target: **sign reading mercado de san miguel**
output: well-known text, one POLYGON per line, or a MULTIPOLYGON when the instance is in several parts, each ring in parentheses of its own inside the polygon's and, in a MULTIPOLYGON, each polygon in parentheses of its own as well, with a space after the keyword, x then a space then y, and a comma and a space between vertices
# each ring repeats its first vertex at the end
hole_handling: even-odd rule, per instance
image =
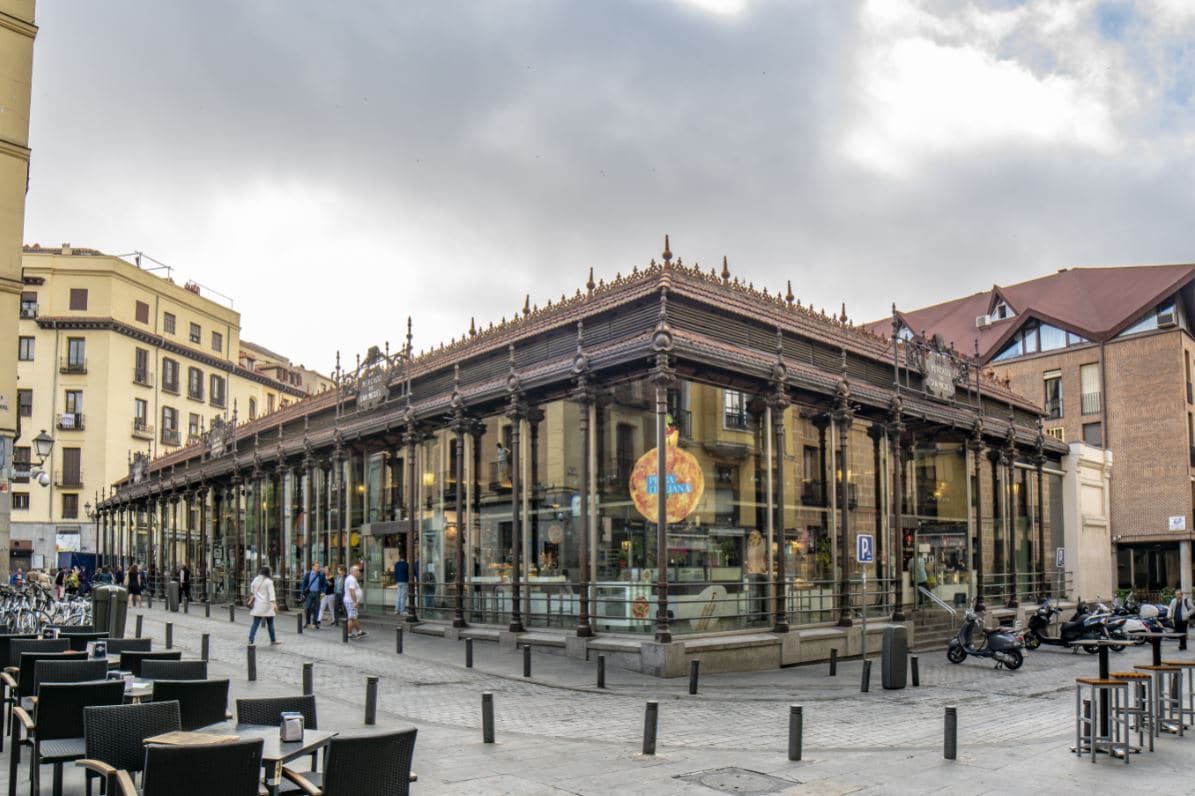
MULTIPOLYGON (((666 435, 665 465, 666 522, 677 523, 688 517, 699 505, 704 493, 704 479, 701 467, 696 458, 686 451, 678 447, 679 429, 669 424, 666 435)), ((649 522, 658 523, 658 448, 653 448, 644 454, 636 461, 630 477, 629 490, 636 508, 649 522)))

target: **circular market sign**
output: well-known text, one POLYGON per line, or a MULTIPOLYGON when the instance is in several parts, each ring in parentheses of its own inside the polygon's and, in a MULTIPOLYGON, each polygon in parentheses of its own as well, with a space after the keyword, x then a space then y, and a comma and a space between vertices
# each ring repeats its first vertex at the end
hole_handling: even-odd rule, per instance
MULTIPOLYGON (((680 522, 690 515, 698 506, 704 493, 704 479, 701 467, 695 457, 678 447, 679 431, 669 427, 665 445, 666 499, 666 521, 670 523, 680 522)), ((629 483, 629 491, 636 508, 642 516, 652 523, 658 522, 658 448, 653 448, 638 459, 632 471, 629 483)))

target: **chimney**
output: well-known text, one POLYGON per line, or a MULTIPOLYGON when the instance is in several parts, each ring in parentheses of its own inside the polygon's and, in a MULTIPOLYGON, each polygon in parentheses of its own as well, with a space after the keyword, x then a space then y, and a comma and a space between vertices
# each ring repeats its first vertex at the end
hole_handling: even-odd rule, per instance
POLYGON ((63 242, 61 249, 61 254, 66 256, 72 255, 73 251, 70 242, 63 242))

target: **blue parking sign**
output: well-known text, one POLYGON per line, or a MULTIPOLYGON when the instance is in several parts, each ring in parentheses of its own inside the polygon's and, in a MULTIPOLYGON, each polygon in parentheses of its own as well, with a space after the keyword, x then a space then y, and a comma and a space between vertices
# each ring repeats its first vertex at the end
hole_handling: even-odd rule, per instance
POLYGON ((874 562, 874 536, 870 534, 860 534, 857 536, 856 551, 856 558, 858 563, 863 564, 870 564, 874 562))

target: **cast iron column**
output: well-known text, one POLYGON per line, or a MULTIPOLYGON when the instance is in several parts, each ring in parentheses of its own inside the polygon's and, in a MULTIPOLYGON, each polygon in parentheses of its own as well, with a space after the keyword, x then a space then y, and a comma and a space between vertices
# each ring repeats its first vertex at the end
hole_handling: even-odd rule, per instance
MULTIPOLYGON (((286 464, 280 457, 277 468, 278 478, 278 486, 276 492, 278 526, 277 531, 277 543, 279 559, 279 576, 280 588, 278 592, 280 610, 288 610, 288 557, 294 540, 289 538, 286 520, 287 509, 289 505, 286 495, 287 480, 292 480, 293 469, 286 464)), ((362 571, 362 581, 366 575, 362 571)), ((292 499, 294 493, 292 488, 292 499)))
POLYGON ((463 398, 459 390, 459 366, 454 376, 454 388, 452 396, 453 416, 452 428, 454 432, 456 444, 454 502, 457 532, 456 541, 456 570, 453 627, 462 628, 467 626, 464 614, 465 549, 467 537, 465 522, 465 511, 467 504, 467 491, 464 478, 465 440, 466 431, 471 427, 471 421, 465 417, 463 398))
POLYGON ((194 497, 194 493, 189 484, 183 494, 183 502, 186 521, 185 524, 185 542, 184 565, 187 569, 190 577, 194 576, 192 565, 192 541, 194 526, 194 519, 192 511, 192 504, 194 497))
POLYGON ((844 375, 839 383, 836 400, 831 414, 838 434, 839 451, 838 460, 841 475, 839 492, 841 523, 839 537, 840 589, 838 627, 851 627, 853 623, 850 615, 849 594, 849 569, 850 551, 848 543, 850 528, 848 434, 854 418, 854 408, 851 404, 849 385, 844 375))
POLYGON ((416 445, 418 438, 413 411, 408 404, 407 413, 407 429, 402 438, 406 446, 407 484, 407 508, 409 519, 409 525, 405 540, 407 560, 414 575, 408 589, 406 621, 411 623, 418 622, 417 612, 416 585, 421 579, 420 563, 415 557, 417 546, 417 517, 418 511, 416 489, 416 445))
MULTIPOLYGON (((875 509, 874 534, 875 543, 874 556, 874 570, 877 595, 881 589, 886 589, 886 572, 884 551, 887 546, 884 539, 883 526, 884 513, 883 508, 883 489, 884 479, 881 466, 881 443, 887 439, 886 425, 882 422, 873 422, 868 428, 867 433, 873 443, 873 486, 875 509)), ((867 603, 867 596, 865 592, 864 597, 865 611, 867 603)))
POLYGON ((169 523, 168 514, 170 503, 170 498, 164 494, 160 497, 160 520, 158 546, 158 558, 157 569, 158 575, 157 594, 164 599, 168 580, 169 555, 168 542, 169 523))
POLYGON ((890 404, 888 431, 891 447, 892 491, 890 498, 890 536, 889 556, 894 558, 894 566, 890 568, 894 573, 895 585, 895 601, 892 622, 905 622, 903 610, 903 526, 904 475, 903 438, 905 428, 902 418, 902 401, 896 396, 890 404))
POLYGON ((513 393, 506 415, 511 422, 511 448, 510 453, 511 485, 512 535, 512 564, 511 577, 512 593, 511 616, 508 628, 510 632, 519 633, 525 632, 521 609, 521 591, 523 532, 521 508, 522 482, 520 468, 520 439, 521 423, 526 410, 518 398, 518 393, 513 393))
MULTIPOLYGON (((477 524, 477 535, 474 534, 474 528, 471 524, 465 537, 472 550, 474 538, 479 538, 480 528, 481 494, 481 470, 482 438, 486 432, 486 426, 484 422, 475 419, 470 429, 472 437, 472 507, 472 521, 477 524)), ((477 557, 479 551, 474 550, 472 558, 474 568, 480 567, 477 557)), ((475 590, 473 595, 475 607, 477 603, 475 590)))
POLYGON ((1001 458, 1005 468, 1006 482, 1004 492, 1006 522, 1010 579, 1010 593, 1007 607, 1014 608, 1018 607, 1017 592, 1017 562, 1016 549, 1017 545, 1016 510, 1014 503, 1014 494, 1016 449, 1014 439, 1015 433, 1010 423, 1007 435, 1006 444, 1001 454, 1001 458))
POLYGON ((208 499, 209 491, 206 485, 201 482, 195 493, 199 503, 199 563, 198 582, 203 602, 209 602, 208 583, 208 575, 210 551, 208 544, 209 539, 208 528, 208 499))
POLYGON ((1034 462, 1035 468, 1037 501, 1036 502, 1036 515, 1038 550, 1038 564, 1040 576, 1040 583, 1038 601, 1044 600, 1048 587, 1046 572, 1047 554, 1045 545, 1044 526, 1044 504, 1043 471, 1045 461, 1044 450, 1044 434, 1042 428, 1042 420, 1039 416, 1037 423, 1037 438, 1035 442, 1034 462))
POLYGON ((581 439, 581 456, 579 498, 578 548, 580 557, 579 614, 575 633, 579 637, 592 637, 593 633, 589 618, 589 597, 591 573, 589 568, 590 506, 590 486, 591 478, 590 457, 591 453, 590 436, 590 412, 594 402, 594 393, 587 380, 588 361, 581 352, 579 341, 577 361, 574 366, 578 383, 574 396, 579 406, 579 419, 578 428, 581 439))
POLYGON ((772 410, 772 418, 775 458, 774 528, 778 544, 776 561, 777 581, 775 595, 775 619, 772 632, 787 633, 790 629, 787 610, 787 578, 786 555, 784 470, 785 437, 784 413, 789 403, 781 376, 776 385, 776 390, 769 403, 772 410))
POLYGON ((244 543, 241 505, 243 496, 242 479, 239 471, 234 471, 231 481, 231 508, 233 516, 233 527, 234 543, 232 547, 235 563, 233 567, 233 573, 234 581, 230 596, 234 602, 240 602, 243 564, 244 560, 244 543))
POLYGON ((972 435, 967 441, 967 447, 972 452, 975 487, 974 501, 975 509, 975 532, 973 544, 973 561, 976 574, 976 595, 974 609, 976 613, 982 613, 986 608, 984 601, 984 538, 982 522, 982 459, 983 450, 982 425, 980 421, 976 421, 972 435))

